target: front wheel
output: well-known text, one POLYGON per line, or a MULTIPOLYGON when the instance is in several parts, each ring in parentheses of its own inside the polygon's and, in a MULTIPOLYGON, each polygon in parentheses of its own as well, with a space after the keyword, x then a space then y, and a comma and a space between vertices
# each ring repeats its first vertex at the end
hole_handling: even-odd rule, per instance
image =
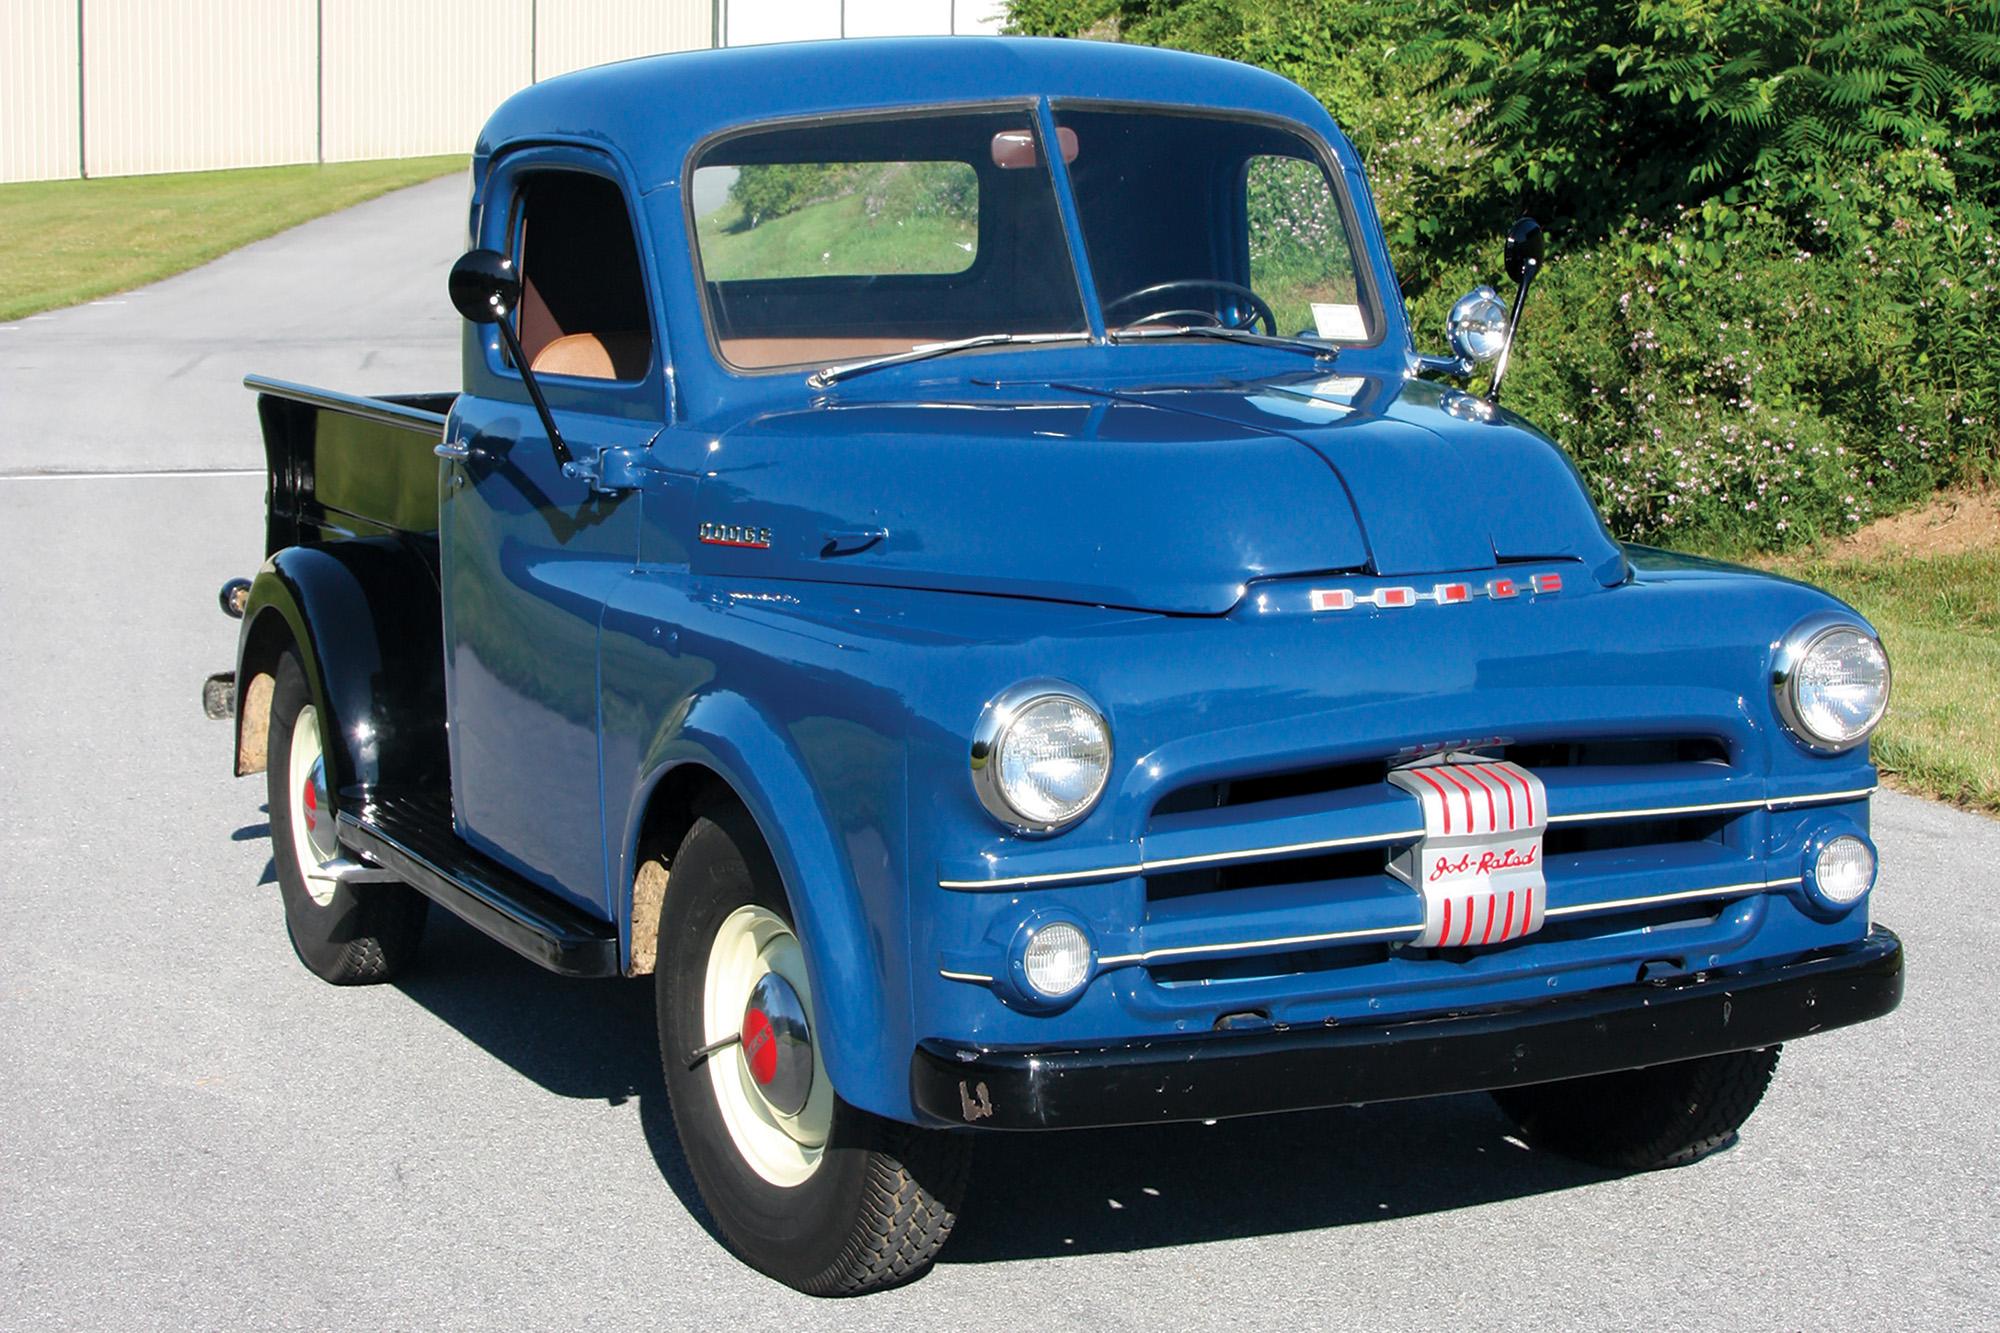
POLYGON ((1621 1072, 1494 1091, 1493 1096, 1530 1143, 1596 1165, 1622 1170, 1648 1170, 1690 1164, 1729 1144, 1762 1099, 1776 1069, 1782 1047, 1776 1046, 1621 1072))
POLYGON ((810 1295, 845 1295, 897 1285, 925 1272, 949 1235, 968 1172, 969 1143, 961 1136, 889 1122, 843 1102, 826 1077, 804 956, 775 866, 747 815, 731 806, 699 818, 673 859, 661 916, 655 990, 661 1055, 677 1133, 698 1188, 724 1238, 751 1266, 810 1295))

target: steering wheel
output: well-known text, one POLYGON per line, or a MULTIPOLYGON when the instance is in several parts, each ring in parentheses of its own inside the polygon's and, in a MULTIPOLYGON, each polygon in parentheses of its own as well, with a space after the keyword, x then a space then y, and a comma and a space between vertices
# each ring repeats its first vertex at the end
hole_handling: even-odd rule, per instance
POLYGON ((1193 315, 1205 316, 1216 326, 1250 330, 1260 320, 1267 334, 1276 336, 1276 320, 1270 306, 1249 287, 1220 279, 1181 279, 1151 285, 1123 295, 1105 305, 1104 313, 1107 324, 1113 323, 1112 313, 1120 308, 1147 298, 1184 290, 1217 291, 1241 297, 1250 305, 1250 319, 1230 324, 1214 312, 1203 310, 1171 309, 1155 310, 1129 323, 1138 324, 1156 322, 1166 318, 1193 315))

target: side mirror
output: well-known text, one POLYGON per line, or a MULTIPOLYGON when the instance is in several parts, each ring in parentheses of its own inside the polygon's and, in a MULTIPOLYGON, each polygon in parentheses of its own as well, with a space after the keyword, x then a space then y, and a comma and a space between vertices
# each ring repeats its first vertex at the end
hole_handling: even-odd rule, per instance
POLYGON ((472 323, 483 325, 501 322, 512 312, 520 297, 521 285, 509 257, 495 250, 475 249, 462 256, 453 266, 448 281, 449 298, 461 316, 472 323))
POLYGON ((1545 252, 1545 232, 1534 218, 1524 216, 1516 221, 1510 229, 1505 241, 1504 252, 1505 269, 1511 279, 1519 284, 1527 280, 1530 267, 1540 268, 1545 252))
POLYGON ((1496 405, 1499 401, 1501 386, 1508 368, 1512 342, 1517 333, 1530 285, 1542 266, 1545 253, 1545 232, 1534 218, 1523 216, 1514 222, 1507 235, 1503 254, 1505 269, 1518 285, 1509 322, 1487 399, 1496 405))
POLYGON ((473 249, 456 261, 447 280, 450 299, 463 318, 476 325, 494 325, 513 363, 518 370, 545 431, 558 466, 566 471, 575 459, 562 436, 509 318, 520 298, 521 284, 510 259, 496 250, 473 249))

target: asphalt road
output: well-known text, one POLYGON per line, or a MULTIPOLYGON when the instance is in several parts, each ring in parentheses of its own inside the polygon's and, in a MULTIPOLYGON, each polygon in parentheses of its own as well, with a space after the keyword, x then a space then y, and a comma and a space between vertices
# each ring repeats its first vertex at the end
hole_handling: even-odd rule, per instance
POLYGON ((653 1048, 648 983, 556 981, 438 913, 423 966, 397 986, 341 991, 313 980, 290 955, 269 862, 261 779, 229 778, 226 728, 200 716, 198 682, 229 663, 235 636, 212 600, 221 579, 251 570, 260 552, 260 477, 235 473, 109 474, 261 466, 246 369, 372 392, 451 386, 458 352, 442 279, 458 242, 460 183, 447 180, 304 227, 122 300, 0 327, 0 1280, 0 1327, 675 1327, 1529 1327, 1959 1328, 2000 1326, 2000 824, 1889 794, 1877 806, 1885 870, 1875 909, 1909 943, 1909 998, 1888 1020, 1796 1043, 1737 1148, 1676 1173, 1611 1177, 1522 1149, 1481 1096, 1202 1126, 985 1141, 959 1232, 930 1277, 864 1302, 819 1303, 772 1284, 733 1260, 707 1232, 672 1131, 653 1048))

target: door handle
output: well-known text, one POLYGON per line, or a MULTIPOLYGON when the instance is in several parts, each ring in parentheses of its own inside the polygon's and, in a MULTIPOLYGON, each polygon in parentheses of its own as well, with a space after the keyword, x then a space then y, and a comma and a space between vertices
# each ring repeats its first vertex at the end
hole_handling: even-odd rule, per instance
POLYGON ((830 558, 860 553, 887 539, 889 535, 887 528, 874 528, 851 530, 830 530, 822 534, 824 543, 819 553, 822 558, 830 558))
POLYGON ((458 441, 448 439, 435 446, 433 452, 439 458, 457 461, 465 461, 470 459, 472 450, 469 445, 458 441))

